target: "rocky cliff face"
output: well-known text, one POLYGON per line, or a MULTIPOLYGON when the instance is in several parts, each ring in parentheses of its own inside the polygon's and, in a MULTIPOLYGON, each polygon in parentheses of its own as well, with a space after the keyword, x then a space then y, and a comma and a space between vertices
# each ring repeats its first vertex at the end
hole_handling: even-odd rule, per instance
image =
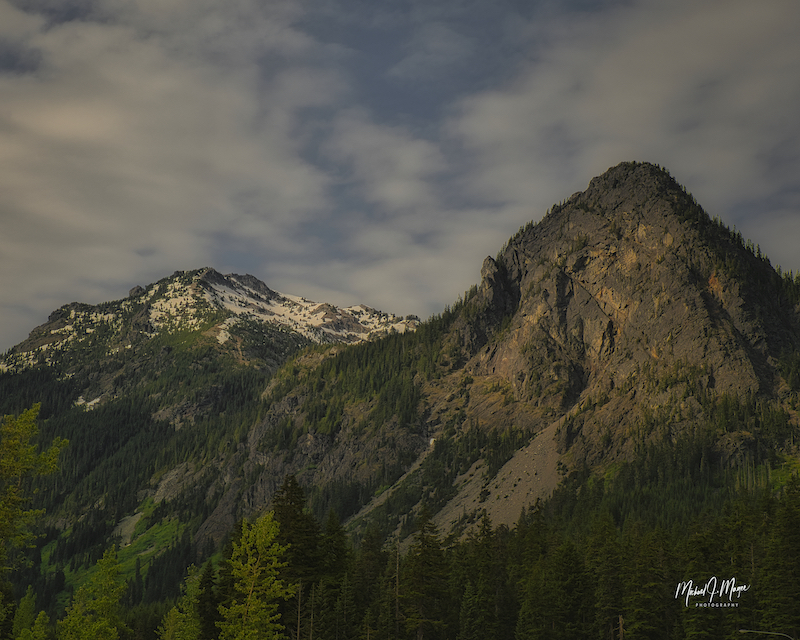
MULTIPOLYGON (((709 397, 762 398, 787 407, 796 426, 797 418, 787 403, 790 393, 777 365, 781 356, 800 349, 800 314, 783 290, 780 276, 735 234, 709 219, 692 197, 664 171, 650 164, 625 163, 592 180, 586 190, 553 207, 540 223, 524 227, 495 258, 485 259, 480 286, 447 338, 464 363, 442 379, 427 385, 429 433, 444 425, 478 423, 485 429, 518 429, 538 434, 539 464, 546 465, 525 478, 532 451, 520 451, 497 477, 514 476, 514 480, 483 482, 484 501, 477 500, 475 484, 463 479, 458 500, 465 511, 494 505, 495 521, 514 522, 519 513, 519 493, 527 496, 528 504, 550 492, 558 481, 557 467, 563 472, 586 465, 601 468, 633 456, 638 446, 667 433, 676 438, 708 419, 709 397)), ((741 442, 738 438, 736 455, 744 455, 741 442)))

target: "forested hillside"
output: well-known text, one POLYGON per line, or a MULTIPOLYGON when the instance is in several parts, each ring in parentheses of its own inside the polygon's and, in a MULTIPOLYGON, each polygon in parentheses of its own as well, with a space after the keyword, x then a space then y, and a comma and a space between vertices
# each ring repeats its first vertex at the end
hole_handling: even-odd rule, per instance
MULTIPOLYGON (((627 162, 592 180, 587 189, 554 206, 538 223, 525 224, 481 270, 481 281, 441 313, 403 333, 376 311, 381 335, 356 343, 313 342, 290 326, 264 321, 294 302, 245 277, 229 280, 213 271, 187 272, 137 292, 117 306, 64 308, 5 357, 0 380, 0 413, 16 415, 39 402, 40 443, 67 438, 55 477, 34 477, 25 485, 44 514, 36 520, 41 537, 9 576, 18 601, 28 588, 51 620, 69 615, 99 575, 123 585, 114 624, 151 638, 160 623, 217 638, 217 616, 237 599, 233 566, 244 567, 260 536, 275 537, 274 558, 283 558, 278 591, 280 622, 289 637, 502 638, 730 637, 739 626, 799 634, 797 598, 789 578, 798 569, 798 394, 800 390, 800 279, 773 267, 759 248, 713 218, 661 167, 627 162), (682 582, 701 588, 714 577, 747 586, 729 606, 689 606, 674 594, 682 582), (181 600, 179 587, 191 563, 198 567, 181 600)), ((333 332, 366 317, 356 310, 332 320, 326 308, 297 307, 333 332)))

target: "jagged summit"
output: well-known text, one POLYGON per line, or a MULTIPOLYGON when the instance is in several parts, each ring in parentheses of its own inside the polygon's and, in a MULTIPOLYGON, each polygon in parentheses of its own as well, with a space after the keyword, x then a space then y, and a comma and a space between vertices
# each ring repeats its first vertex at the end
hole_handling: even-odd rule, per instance
POLYGON ((622 163, 591 181, 587 189, 554 206, 539 223, 526 225, 483 269, 483 283, 468 306, 470 321, 459 325, 461 345, 471 355, 464 369, 471 375, 502 379, 511 388, 513 398, 530 406, 526 419, 540 428, 549 423, 535 415, 563 416, 568 424, 559 431, 559 448, 574 461, 593 463, 630 455, 643 413, 663 416, 677 432, 694 423, 701 411, 695 395, 707 393, 780 398, 787 390, 777 368, 782 357, 800 349, 800 326, 796 283, 777 274, 766 259, 717 220, 712 220, 685 189, 660 167, 642 163, 622 163), (676 402, 675 393, 688 395, 676 402))
MULTIPOLYGON (((223 275, 208 267, 199 272, 198 281, 205 290, 207 300, 217 307, 226 309, 238 317, 283 325, 318 343, 355 343, 374 338, 392 331, 401 332, 414 329, 419 321, 416 317, 401 317, 379 311, 365 305, 339 308, 332 304, 315 302, 302 297, 279 293, 272 290, 254 276, 233 274, 223 275)), ((219 339, 224 342, 226 334, 220 333, 219 339)))
POLYGON ((147 287, 137 286, 131 289, 127 298, 98 305, 71 303, 53 312, 46 323, 33 330, 27 339, 10 350, 1 366, 7 369, 16 369, 39 363, 53 363, 74 358, 74 354, 100 350, 106 357, 159 335, 191 331, 201 331, 224 345, 239 330, 249 324, 256 326, 260 324, 295 333, 303 339, 317 343, 354 343, 376 338, 387 333, 413 330, 420 321, 414 316, 401 317, 384 313, 363 305, 344 308, 274 291, 252 275, 222 274, 210 267, 192 271, 179 271, 147 287))

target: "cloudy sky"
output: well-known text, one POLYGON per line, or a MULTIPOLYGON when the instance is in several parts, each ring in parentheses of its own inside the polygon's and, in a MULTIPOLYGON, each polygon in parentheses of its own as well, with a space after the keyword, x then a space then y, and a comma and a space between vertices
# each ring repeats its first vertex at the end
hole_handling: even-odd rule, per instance
POLYGON ((389 312, 427 317, 442 310, 479 278, 480 265, 528 220, 538 220, 549 206, 586 187, 591 178, 623 160, 646 160, 666 166, 712 214, 741 231, 786 270, 800 270, 800 10, 797 0, 387 0, 0 0, 0 352, 21 340, 53 310, 72 300, 93 303, 124 297, 133 285, 146 285, 175 271, 211 266, 223 272, 252 273, 276 290, 343 305, 365 303, 389 312))

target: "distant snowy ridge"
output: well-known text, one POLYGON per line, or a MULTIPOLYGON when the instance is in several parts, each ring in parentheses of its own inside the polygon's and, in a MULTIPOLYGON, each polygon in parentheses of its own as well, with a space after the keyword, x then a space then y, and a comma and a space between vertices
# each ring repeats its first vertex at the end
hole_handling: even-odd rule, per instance
POLYGON ((210 268, 192 271, 180 271, 147 287, 134 287, 127 298, 98 305, 71 303, 53 312, 46 323, 34 329, 28 338, 0 358, 0 371, 25 368, 39 364, 49 365, 73 352, 92 352, 98 355, 115 353, 130 347, 136 335, 145 339, 181 331, 207 330, 222 345, 231 339, 231 329, 239 324, 250 322, 270 324, 296 333, 313 342, 324 344, 343 343, 351 344, 370 340, 395 332, 415 330, 420 320, 415 316, 403 317, 384 313, 364 305, 341 308, 274 291, 254 276, 233 274, 224 275, 210 268))
MULTIPOLYGON (((416 316, 401 317, 379 311, 364 305, 339 308, 331 304, 315 302, 302 297, 275 292, 254 277, 232 274, 223 276, 212 269, 207 269, 199 274, 198 281, 205 289, 205 299, 214 306, 231 312, 237 316, 285 326, 318 343, 354 343, 372 339, 381 335, 415 329, 420 322, 416 316)), ((223 329, 218 337, 221 343, 227 339, 226 333, 223 329)), ((235 320, 231 318, 226 323, 230 323, 235 320)))

